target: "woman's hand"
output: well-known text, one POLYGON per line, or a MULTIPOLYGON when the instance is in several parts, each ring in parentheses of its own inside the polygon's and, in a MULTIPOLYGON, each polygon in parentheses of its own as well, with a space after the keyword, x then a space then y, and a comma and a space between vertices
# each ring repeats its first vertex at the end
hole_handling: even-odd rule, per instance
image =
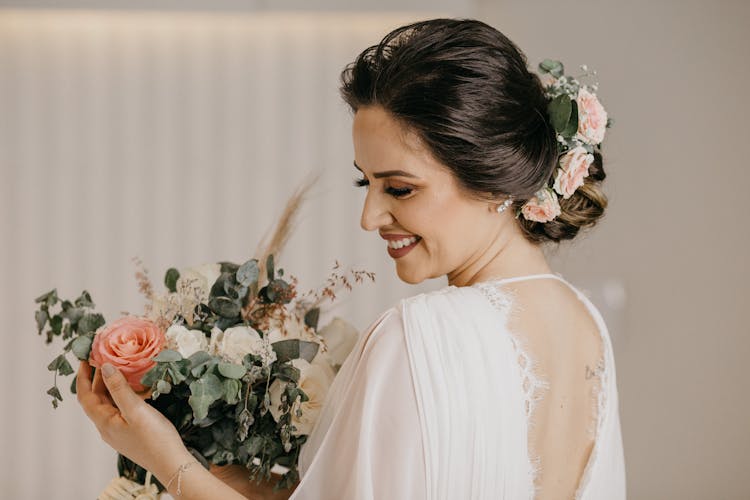
POLYGON ((82 360, 76 379, 77 398, 86 414, 95 425, 104 441, 123 455, 153 473, 161 480, 175 468, 175 464, 183 463, 192 457, 184 445, 178 432, 171 422, 155 409, 142 400, 149 394, 139 396, 133 391, 120 371, 110 365, 105 364, 101 370, 97 370, 92 384, 91 377, 91 368, 88 362, 82 360))

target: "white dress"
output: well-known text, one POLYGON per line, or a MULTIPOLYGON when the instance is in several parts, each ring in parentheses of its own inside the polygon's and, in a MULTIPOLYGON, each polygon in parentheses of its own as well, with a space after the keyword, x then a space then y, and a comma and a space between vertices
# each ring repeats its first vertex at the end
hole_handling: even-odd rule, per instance
POLYGON ((576 500, 625 499, 625 470, 619 416, 614 360, 608 330, 599 312, 586 296, 557 274, 537 274, 458 287, 452 286, 404 299, 382 314, 363 334, 341 368, 328 393, 320 417, 300 452, 299 467, 301 478, 291 500, 354 499, 360 500, 437 499, 534 499, 534 478, 538 468, 529 457, 528 442, 529 417, 527 405, 535 403, 523 377, 538 383, 530 369, 533 364, 506 324, 514 302, 496 285, 524 279, 555 278, 569 285, 588 309, 598 326, 604 348, 594 446, 576 494, 576 500), (519 363, 520 355, 532 363, 519 363))

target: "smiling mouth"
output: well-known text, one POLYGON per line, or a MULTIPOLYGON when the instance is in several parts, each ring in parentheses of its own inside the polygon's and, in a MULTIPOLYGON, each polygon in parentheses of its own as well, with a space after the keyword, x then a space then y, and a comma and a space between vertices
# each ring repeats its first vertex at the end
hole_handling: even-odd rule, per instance
POLYGON ((387 243, 388 248, 396 250, 405 247, 411 246, 421 240, 421 237, 415 236, 413 237, 405 238, 398 240, 388 240, 387 243))

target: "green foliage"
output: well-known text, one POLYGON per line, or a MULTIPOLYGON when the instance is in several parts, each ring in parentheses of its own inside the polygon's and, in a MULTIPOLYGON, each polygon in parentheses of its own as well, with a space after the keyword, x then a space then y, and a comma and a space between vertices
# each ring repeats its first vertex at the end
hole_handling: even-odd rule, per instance
POLYGON ((209 372, 199 379, 190 384, 190 391, 191 395, 187 401, 193 410, 194 416, 194 423, 204 418, 208 415, 208 410, 210 405, 222 397, 224 392, 224 387, 220 379, 209 372))
POLYGON ((253 283, 257 283, 259 275, 259 269, 257 259, 251 259, 243 264, 236 272, 236 278, 237 282, 246 287, 250 287, 253 283))
POLYGON ((548 59, 546 59, 539 64, 540 72, 545 73, 549 73, 558 78, 562 76, 564 72, 564 68, 563 64, 559 61, 548 59))
POLYGON ((180 275, 179 271, 175 268, 171 268, 166 271, 164 281, 165 286, 170 292, 175 293, 176 291, 176 285, 180 275))
POLYGON ((171 362, 178 361, 183 359, 181 354, 177 351, 172 350, 168 349, 165 349, 158 354, 158 355, 152 359, 157 362, 171 362))
POLYGON ((276 354, 278 363, 284 363, 291 360, 299 358, 304 359, 311 363, 320 348, 318 343, 296 339, 289 339, 272 343, 272 347, 276 354))
POLYGON ((311 309, 305 314, 304 319, 305 324, 313 329, 317 329, 319 320, 320 312, 320 307, 316 307, 311 309))

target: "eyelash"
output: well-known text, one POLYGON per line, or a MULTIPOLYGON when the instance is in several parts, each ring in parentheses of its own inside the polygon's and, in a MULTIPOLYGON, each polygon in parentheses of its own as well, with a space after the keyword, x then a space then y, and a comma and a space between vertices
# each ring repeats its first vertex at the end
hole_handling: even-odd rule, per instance
MULTIPOLYGON (((409 195, 413 190, 410 188, 401 188, 401 189, 389 187, 385 189, 387 193, 397 198, 409 195)), ((363 178, 355 178, 353 184, 356 187, 363 187, 369 185, 369 181, 363 178)))

